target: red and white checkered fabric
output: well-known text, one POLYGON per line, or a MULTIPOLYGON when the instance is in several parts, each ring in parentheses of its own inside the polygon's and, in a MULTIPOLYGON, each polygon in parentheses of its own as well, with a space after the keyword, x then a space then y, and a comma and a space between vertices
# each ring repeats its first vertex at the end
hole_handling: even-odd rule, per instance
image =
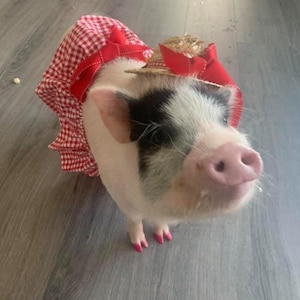
MULTIPOLYGON (((49 149, 58 150, 61 156, 62 167, 63 171, 82 172, 90 176, 97 176, 99 173, 95 160, 90 150, 87 142, 82 119, 82 102, 70 94, 71 79, 74 72, 80 63, 85 59, 100 50, 105 45, 107 40, 110 36, 112 28, 122 29, 129 45, 147 45, 139 39, 137 35, 120 22, 110 18, 102 16, 82 16, 64 38, 59 46, 49 67, 43 75, 43 79, 37 87, 36 92, 41 99, 58 115, 60 124, 60 131, 55 141, 49 145, 49 149)), ((150 48, 142 54, 147 58, 153 53, 150 48)))

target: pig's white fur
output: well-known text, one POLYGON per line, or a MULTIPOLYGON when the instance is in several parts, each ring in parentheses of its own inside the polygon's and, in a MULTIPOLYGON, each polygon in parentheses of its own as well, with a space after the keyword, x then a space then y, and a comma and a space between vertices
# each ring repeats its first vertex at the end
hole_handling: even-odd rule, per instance
MULTIPOLYGON (((169 232, 166 224, 203 215, 230 211, 232 207, 217 207, 210 203, 209 192, 204 189, 200 198, 193 197, 187 187, 182 184, 182 178, 179 174, 172 182, 172 187, 159 202, 146 200, 140 184, 137 147, 133 143, 121 144, 116 141, 105 126, 100 116, 98 109, 91 96, 94 90, 105 90, 120 91, 137 99, 151 87, 159 88, 161 87, 175 89, 180 85, 180 79, 163 76, 139 76, 124 72, 129 69, 140 68, 144 63, 120 58, 104 66, 91 88, 83 107, 83 120, 89 145, 98 165, 101 179, 110 194, 127 217, 127 227, 129 231, 132 243, 140 243, 145 239, 142 228, 142 219, 145 218, 155 223, 156 232, 169 232)), ((198 140, 205 140, 205 149, 193 149, 205 155, 209 154, 210 149, 215 149, 222 143, 233 141, 248 145, 247 138, 232 128, 224 137, 224 132, 220 129, 221 140, 217 137, 213 139, 206 138, 211 128, 210 119, 214 120, 221 111, 209 105, 207 99, 203 98, 199 104, 199 97, 194 99, 190 89, 186 89, 181 95, 186 94, 189 100, 171 101, 167 109, 175 122, 180 126, 190 126, 185 120, 193 121, 196 127, 202 128, 198 140), (196 112, 200 109, 206 117, 201 119, 198 115, 192 116, 186 116, 185 105, 193 105, 196 112)), ((247 199, 252 197, 253 189, 239 203, 245 203, 247 199)), ((156 157, 156 161, 167 159, 164 157, 156 157)), ((167 177, 177 175, 171 172, 167 177)), ((213 129, 218 133, 218 128, 213 129)), ((158 156, 163 154, 157 152, 158 156)), ((174 151, 178 151, 175 146, 174 151)))

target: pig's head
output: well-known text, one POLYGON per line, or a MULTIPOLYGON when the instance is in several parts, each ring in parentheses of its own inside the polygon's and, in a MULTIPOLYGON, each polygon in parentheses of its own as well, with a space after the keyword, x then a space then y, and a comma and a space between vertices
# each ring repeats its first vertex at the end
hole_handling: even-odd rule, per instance
POLYGON ((196 218, 200 216, 209 216, 226 213, 236 209, 249 201, 254 193, 257 180, 262 171, 263 165, 259 154, 252 149, 245 135, 229 125, 229 120, 231 113, 231 105, 234 98, 234 90, 225 87, 221 88, 210 87, 202 83, 188 80, 178 80, 173 85, 150 88, 143 92, 137 99, 118 92, 114 93, 108 92, 107 96, 100 95, 95 99, 101 99, 98 104, 104 123, 115 139, 121 143, 135 143, 138 155, 140 185, 147 201, 158 210, 158 214, 162 217, 178 219, 196 218))

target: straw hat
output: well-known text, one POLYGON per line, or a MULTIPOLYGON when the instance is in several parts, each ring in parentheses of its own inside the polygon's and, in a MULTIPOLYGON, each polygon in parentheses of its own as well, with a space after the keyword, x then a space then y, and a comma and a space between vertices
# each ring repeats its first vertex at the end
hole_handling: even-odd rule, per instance
POLYGON ((169 38, 159 45, 154 51, 151 57, 147 59, 146 65, 141 68, 137 69, 126 70, 127 73, 142 74, 158 74, 172 76, 181 76, 190 77, 198 81, 204 82, 204 83, 220 87, 219 84, 204 80, 199 77, 199 71, 202 72, 206 67, 207 63, 205 59, 206 49, 204 42, 197 37, 190 35, 185 35, 183 36, 177 36, 169 38))

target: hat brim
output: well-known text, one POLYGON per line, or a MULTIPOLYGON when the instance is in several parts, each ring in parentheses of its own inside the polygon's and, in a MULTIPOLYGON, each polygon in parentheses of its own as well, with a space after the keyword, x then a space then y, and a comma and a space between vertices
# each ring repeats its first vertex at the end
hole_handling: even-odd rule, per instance
POLYGON ((192 79, 196 81, 201 82, 205 84, 214 86, 219 88, 223 86, 212 82, 203 80, 198 78, 195 76, 188 75, 190 76, 179 75, 172 73, 168 70, 164 69, 156 68, 143 67, 145 68, 133 69, 129 70, 125 70, 126 74, 127 73, 142 75, 162 75, 174 77, 183 77, 192 79))

